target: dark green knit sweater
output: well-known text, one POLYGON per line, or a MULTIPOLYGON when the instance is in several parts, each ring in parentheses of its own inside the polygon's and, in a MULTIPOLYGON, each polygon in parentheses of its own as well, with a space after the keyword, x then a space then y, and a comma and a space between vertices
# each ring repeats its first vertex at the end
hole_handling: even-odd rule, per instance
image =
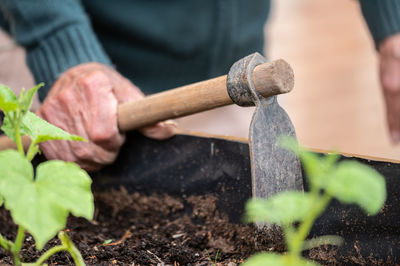
MULTIPOLYGON (((269 12, 269 0, 252 0, 250 6, 248 0, 84 0, 0 0, 0 6, 10 24, 10 31, 18 43, 27 48, 27 62, 37 82, 44 81, 49 87, 60 74, 69 68, 83 62, 94 61, 115 65, 116 69, 135 83, 147 94, 220 75, 226 72, 234 61, 250 53, 263 50, 263 28, 269 12)), ((44 98, 46 91, 41 89, 40 99, 44 98)))
MULTIPOLYGON (((8 25, 8 29, 17 42, 27 49, 27 62, 37 83, 43 81, 47 84, 46 89, 50 87, 60 74, 71 67, 84 62, 94 61, 116 66, 117 70, 130 79, 146 93, 152 93, 216 76, 227 72, 234 61, 255 51, 262 52, 264 39, 263 30, 270 8, 270 0, 92 0, 0 0, 0 7, 8 25)), ((363 12, 376 42, 400 30, 400 7, 399 0, 360 0, 363 12)), ((44 99, 47 90, 41 90, 39 98, 44 99)))

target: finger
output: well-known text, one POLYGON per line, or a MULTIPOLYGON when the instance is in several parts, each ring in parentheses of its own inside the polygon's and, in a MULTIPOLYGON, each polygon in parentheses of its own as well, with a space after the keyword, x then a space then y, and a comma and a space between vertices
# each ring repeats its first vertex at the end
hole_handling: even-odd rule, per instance
POLYGON ((400 61, 392 57, 382 57, 381 62, 381 71, 380 75, 386 107, 386 113, 387 121, 392 142, 396 143, 400 142, 400 61))
POLYGON ((386 92, 385 98, 386 104, 387 124, 388 122, 390 136, 393 143, 399 143, 400 141, 400 93, 395 94, 386 92))
POLYGON ((48 141, 40 143, 40 149, 48 160, 56 160, 54 159, 72 162, 77 162, 76 158, 73 154, 71 148, 66 141, 56 140, 52 140, 54 141, 48 141))
POLYGON ((76 158, 80 161, 91 161, 96 164, 103 165, 111 164, 115 159, 118 153, 118 150, 113 150, 111 151, 106 149, 101 146, 89 141, 90 142, 85 142, 71 141, 70 144, 73 153, 76 158))
POLYGON ((140 129, 138 130, 145 136, 153 139, 162 140, 167 139, 175 135, 176 130, 177 128, 177 124, 176 122, 172 120, 167 120, 169 121, 160 122, 152 126, 148 126, 140 129))
POLYGON ((80 114, 90 140, 108 150, 118 150, 123 143, 124 139, 120 133, 119 133, 117 121, 117 105, 118 103, 114 96, 112 83, 111 85, 108 75, 101 71, 93 71, 81 79, 78 86, 83 93, 83 103, 88 104, 80 114))

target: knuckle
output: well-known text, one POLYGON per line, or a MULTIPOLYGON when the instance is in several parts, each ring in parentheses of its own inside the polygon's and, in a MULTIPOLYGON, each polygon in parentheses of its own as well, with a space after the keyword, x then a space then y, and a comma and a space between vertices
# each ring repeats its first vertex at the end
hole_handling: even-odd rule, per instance
POLYGON ((116 117, 101 117, 103 118, 101 122, 99 121, 94 120, 89 124, 87 125, 86 129, 89 137, 92 142, 97 143, 107 142, 116 137, 119 135, 119 132, 116 119, 112 119, 116 117))
POLYGON ((109 79, 107 75, 101 70, 93 70, 83 76, 78 80, 78 86, 88 89, 95 87, 97 87, 100 85, 104 85, 109 83, 109 79))
POLYGON ((78 149, 74 149, 73 151, 75 155, 78 160, 89 160, 91 158, 91 154, 92 154, 89 149, 85 148, 76 148, 78 149))
POLYGON ((112 134, 110 132, 98 130, 92 130, 90 134, 90 137, 92 141, 96 143, 100 143, 107 142, 112 136, 112 134))
POLYGON ((74 102, 74 94, 72 90, 68 89, 64 89, 59 92, 56 97, 53 98, 52 102, 57 105, 58 103, 59 102, 64 105, 69 103, 74 102))
POLYGON ((106 146, 106 147, 110 145, 114 146, 118 146, 120 144, 116 141, 114 140, 119 139, 119 133, 114 130, 107 131, 95 130, 91 132, 90 137, 93 142, 97 144, 101 144, 102 146, 106 146))
POLYGON ((89 144, 87 143, 81 143, 81 145, 76 145, 73 150, 73 152, 76 157, 78 161, 81 160, 90 160, 92 156, 92 152, 89 144))
POLYGON ((100 148, 96 154, 96 157, 95 162, 100 165, 106 165, 110 164, 114 162, 116 158, 118 153, 116 152, 111 152, 101 149, 100 148))

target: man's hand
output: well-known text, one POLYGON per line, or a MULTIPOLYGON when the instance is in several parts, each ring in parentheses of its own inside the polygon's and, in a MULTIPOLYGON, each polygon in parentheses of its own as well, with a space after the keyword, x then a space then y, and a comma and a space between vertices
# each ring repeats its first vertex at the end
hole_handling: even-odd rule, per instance
POLYGON ((400 143, 400 34, 396 34, 382 41, 379 47, 380 57, 380 79, 386 104, 387 121, 391 138, 393 143, 400 143))
MULTIPOLYGON (((115 159, 121 146, 125 140, 125 136, 119 132, 117 121, 117 105, 123 103, 138 99, 143 97, 143 93, 128 80, 112 69, 99 63, 85 63, 72 68, 63 73, 51 89, 46 99, 37 112, 39 116, 70 133, 84 137, 89 142, 61 141, 49 141, 41 144, 41 149, 48 159, 59 159, 78 163, 82 168, 91 171, 100 169, 104 165, 111 164, 115 159)), ((155 139, 163 139, 171 137, 174 133, 175 126, 171 123, 159 123, 153 126, 141 129, 142 134, 155 139)))

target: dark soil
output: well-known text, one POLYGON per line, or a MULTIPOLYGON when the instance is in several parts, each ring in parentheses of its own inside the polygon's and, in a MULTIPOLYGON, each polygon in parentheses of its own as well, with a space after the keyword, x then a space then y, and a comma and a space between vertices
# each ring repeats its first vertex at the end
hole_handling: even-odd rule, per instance
MULTIPOLYGON (((168 195, 142 195, 138 193, 130 194, 123 188, 121 190, 95 194, 96 210, 94 220, 90 222, 80 218, 70 217, 66 231, 82 254, 85 261, 88 265, 218 265, 238 265, 251 255, 259 251, 274 251, 283 252, 284 248, 281 234, 277 232, 267 234, 258 232, 253 226, 233 224, 229 223, 228 218, 217 211, 216 204, 216 198, 212 196, 192 196, 185 198, 175 198, 168 195)), ((309 257, 325 265, 338 265, 335 259, 336 253, 335 249, 323 247, 310 251, 309 257)), ((0 233, 8 239, 14 239, 17 228, 11 221, 9 214, 5 209, 0 208, 0 233)), ((36 250, 32 236, 27 235, 22 251, 25 262, 34 262, 41 254, 36 250)), ((48 262, 52 265, 72 265, 73 261, 69 255, 63 252, 52 256, 48 262)), ((359 257, 347 258, 349 265, 386 265, 369 258, 365 258, 359 257)), ((0 265, 12 265, 11 257, 0 248, 0 265)), ((44 249, 58 244, 58 239, 52 239, 44 249)))
MULTIPOLYGON (((212 196, 192 196, 185 198, 175 198, 168 195, 153 195, 147 196, 136 193, 130 195, 122 188, 121 190, 95 194, 96 202, 96 212, 92 223, 80 218, 70 217, 66 230, 74 243, 81 252, 84 259, 88 265, 212 265, 216 260, 221 265, 237 265, 260 249, 276 250, 276 247, 283 247, 280 235, 274 235, 275 241, 262 241, 267 244, 255 246, 255 237, 260 237, 253 226, 232 224, 228 222, 228 218, 220 214, 216 208, 216 199, 212 196)), ((14 239, 17 228, 12 223, 6 210, 0 208, 0 233, 8 239, 14 239)), ((35 248, 33 238, 28 234, 22 252, 25 262, 33 262, 41 255, 35 248)), ((49 259, 48 264, 67 265, 73 264, 71 257, 66 253, 58 253, 49 259)), ((0 248, 0 265, 12 264, 11 257, 0 248)), ((45 248, 58 244, 58 239, 53 239, 45 248)))

